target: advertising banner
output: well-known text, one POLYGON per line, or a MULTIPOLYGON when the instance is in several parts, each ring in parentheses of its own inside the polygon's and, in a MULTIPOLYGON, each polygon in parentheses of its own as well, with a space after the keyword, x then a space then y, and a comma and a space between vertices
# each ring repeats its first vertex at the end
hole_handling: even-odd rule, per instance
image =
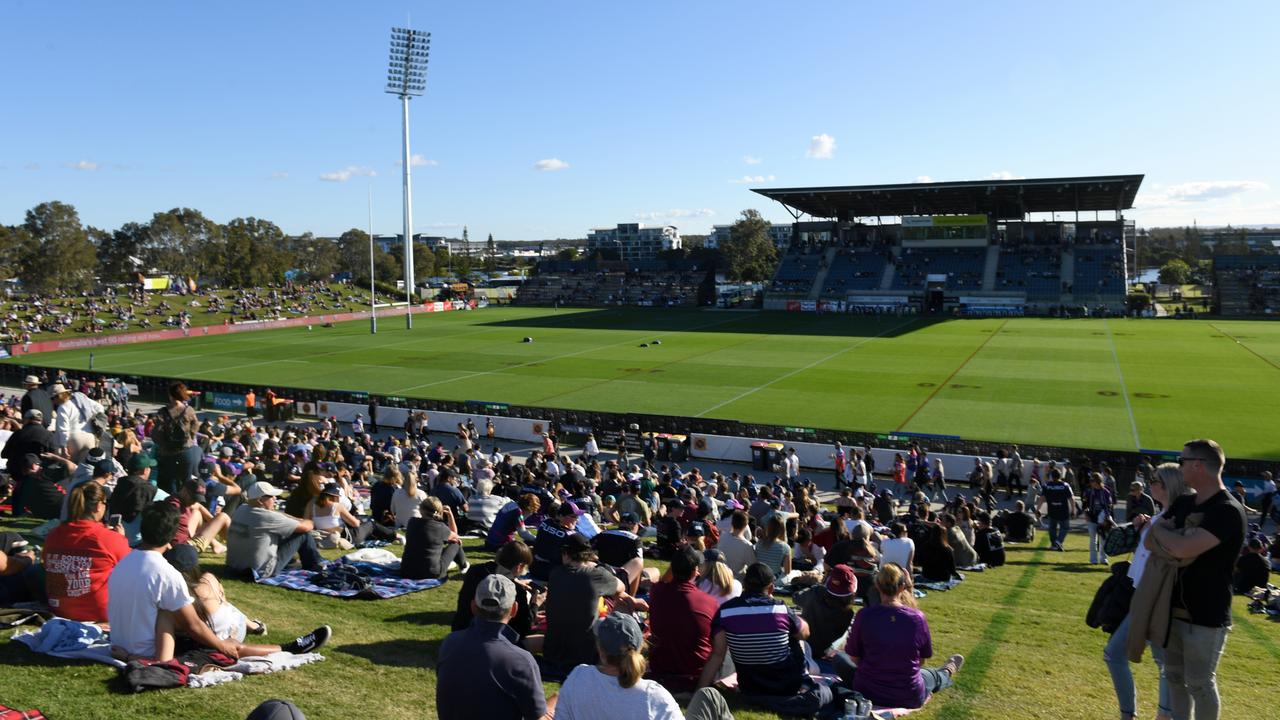
POLYGON ((236 412, 244 412, 246 408, 244 396, 240 394, 219 392, 204 392, 204 408, 207 410, 218 410, 236 412))

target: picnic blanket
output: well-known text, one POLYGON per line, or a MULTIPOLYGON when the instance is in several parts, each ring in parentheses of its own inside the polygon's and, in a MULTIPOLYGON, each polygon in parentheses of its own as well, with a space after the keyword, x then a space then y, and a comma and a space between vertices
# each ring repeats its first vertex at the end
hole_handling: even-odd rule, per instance
POLYGON ((366 599, 387 599, 437 587, 441 584, 439 580, 432 579, 416 580, 403 579, 399 575, 400 562, 381 564, 343 559, 325 562, 320 572, 301 570, 286 571, 274 577, 260 579, 257 583, 289 589, 315 593, 332 597, 366 599), (354 570, 368 582, 332 586, 324 581, 337 574, 349 574, 354 570), (319 585, 316 580, 322 581, 319 585))
MULTIPOLYGON (((915 711, 915 709, 903 708, 892 708, 874 705, 871 716, 877 720, 889 720, 907 715, 915 711)), ((715 683, 718 688, 734 692, 738 691, 737 673, 731 673, 715 683)), ((810 673, 810 677, 816 682, 830 686, 839 682, 839 678, 833 675, 818 674, 810 673)))
POLYGON ((46 720, 45 716, 38 710, 32 710, 20 711, 0 704, 0 720, 46 720))
MULTIPOLYGON (((96 661, 119 669, 126 667, 126 663, 112 656, 108 633, 96 624, 53 618, 38 631, 15 635, 10 640, 22 643, 34 652, 60 658, 96 661)), ((242 657, 228 667, 208 670, 203 673, 190 673, 186 683, 188 687, 207 687, 241 679, 245 676, 277 672, 324 660, 324 656, 318 653, 293 654, 283 651, 260 657, 242 657)))
POLYGON ((931 582, 919 581, 914 583, 915 587, 920 588, 925 588, 938 591, 947 591, 957 586, 962 582, 962 578, 953 577, 946 581, 935 581, 931 582))

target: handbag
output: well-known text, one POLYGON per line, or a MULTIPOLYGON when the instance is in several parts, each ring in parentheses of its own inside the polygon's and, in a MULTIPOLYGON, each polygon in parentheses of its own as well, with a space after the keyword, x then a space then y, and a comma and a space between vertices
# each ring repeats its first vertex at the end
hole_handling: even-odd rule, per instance
POLYGON ((1103 544, 1104 552, 1109 556, 1116 556, 1130 553, 1135 551, 1141 538, 1141 531, 1134 527, 1133 523, 1115 524, 1106 534, 1103 544))

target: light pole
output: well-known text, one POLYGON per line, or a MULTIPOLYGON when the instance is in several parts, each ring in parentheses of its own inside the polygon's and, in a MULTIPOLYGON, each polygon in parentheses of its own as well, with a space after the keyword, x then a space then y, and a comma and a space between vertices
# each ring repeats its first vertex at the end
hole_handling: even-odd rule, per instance
POLYGON ((371 334, 376 334, 377 330, 376 305, 375 276, 374 247, 372 209, 372 200, 371 183, 368 188, 368 224, 369 246, 370 272, 370 306, 371 334))
POLYGON ((411 161, 409 138, 409 99, 414 96, 421 96, 424 92, 430 41, 430 33, 404 28, 392 28, 386 92, 400 97, 402 106, 403 151, 404 255, 406 295, 408 306, 406 316, 407 328, 412 329, 412 317, 414 282, 412 222, 411 161))

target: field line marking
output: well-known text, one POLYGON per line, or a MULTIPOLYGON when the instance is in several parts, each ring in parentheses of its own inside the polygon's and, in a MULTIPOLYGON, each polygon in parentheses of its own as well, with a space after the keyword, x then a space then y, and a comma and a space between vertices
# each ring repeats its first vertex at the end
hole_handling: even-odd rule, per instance
MULTIPOLYGON (((503 374, 515 369, 532 365, 550 362, 586 353, 635 342, 636 338, 632 337, 621 341, 584 349, 556 356, 534 360, 498 369, 464 374, 457 377, 430 382, 393 390, 392 394, 399 394, 434 386, 487 375, 503 374)), ((746 319, 753 316, 738 316, 679 330, 674 330, 656 336, 660 338, 674 333, 695 331, 746 319)), ((626 330, 620 332, 642 332, 626 330)))
POLYGON ((1104 326, 1107 330, 1107 334, 1114 362, 1121 386, 1123 395, 1131 424, 1134 439, 1135 449, 1140 451, 1142 447, 1134 413, 1132 407, 1129 393, 1120 362, 1118 358, 1118 353, 1109 324, 1109 320, 1104 317, 1104 326))
POLYGON ((1006 318, 995 331, 991 332, 985 340, 960 363, 943 382, 936 385, 934 389, 906 419, 896 428, 895 432, 902 431, 919 412, 941 392, 962 369, 994 338, 999 334, 1008 323, 1006 318))
POLYGON ((733 403, 790 377, 826 362, 840 355, 855 349, 870 341, 881 337, 916 322, 919 318, 915 318, 885 330, 873 336, 867 337, 849 346, 828 355, 814 362, 786 373, 768 382, 746 391, 730 399, 715 405, 693 416, 694 417, 701 417, 720 408, 733 403))
POLYGON ((1260 354, 1229 333, 1223 330, 1213 323, 1210 323, 1210 326, 1227 337, 1235 341, 1236 344, 1264 362, 1279 370, 1280 370, 1280 365, 1268 358, 1260 354))

